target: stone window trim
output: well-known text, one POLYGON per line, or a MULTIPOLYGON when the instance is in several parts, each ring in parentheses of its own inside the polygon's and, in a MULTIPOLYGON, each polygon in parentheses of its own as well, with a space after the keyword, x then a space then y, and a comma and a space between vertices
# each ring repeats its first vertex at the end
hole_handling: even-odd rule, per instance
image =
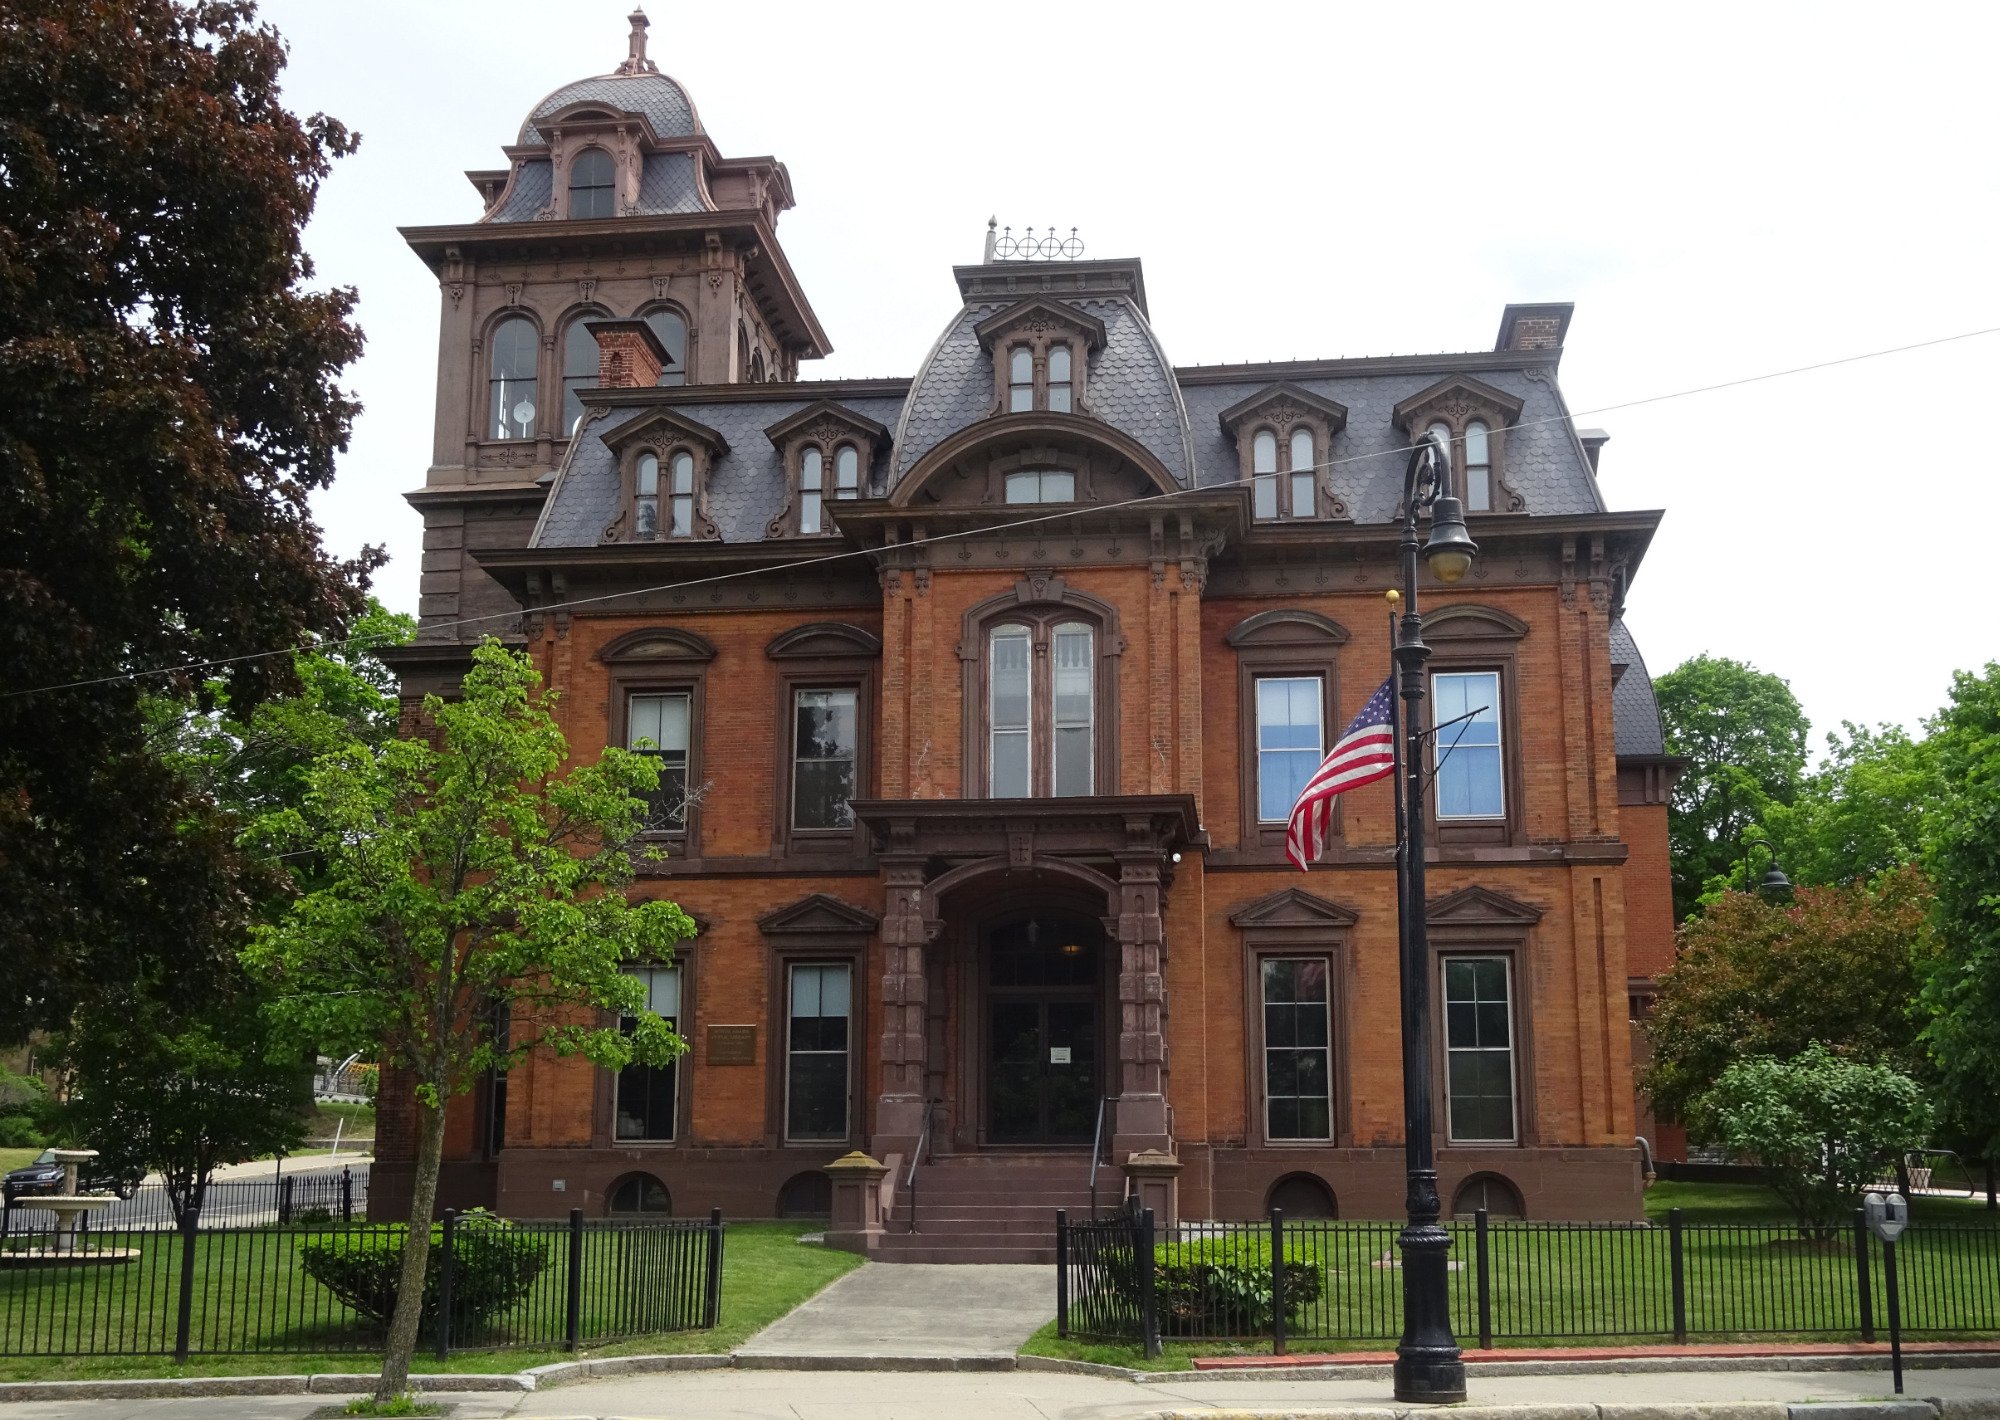
POLYGON ((628 216, 640 190, 645 153, 665 148, 644 117, 607 115, 602 100, 582 100, 537 120, 535 126, 546 141, 552 176, 552 190, 548 206, 536 213, 536 220, 569 220, 570 212, 569 196, 573 164, 586 152, 596 149, 609 155, 613 168, 613 217, 628 216))
MULTIPOLYGON (((1322 683, 1322 754, 1329 750, 1343 722, 1336 719, 1339 704, 1337 659, 1339 648, 1350 639, 1346 628, 1321 614, 1294 607, 1259 612, 1242 620, 1224 636, 1225 643, 1235 650, 1238 671, 1239 773, 1239 843, 1243 861, 1284 865, 1285 824, 1260 823, 1257 746, 1257 680, 1270 676, 1320 676, 1322 683)), ((1335 800, 1329 835, 1328 861, 1340 861, 1343 847, 1341 798, 1335 800)))
POLYGON ((1350 1095, 1347 969, 1351 958, 1351 933, 1360 916, 1352 909, 1294 887, 1248 902, 1230 914, 1229 921, 1237 928, 1243 949, 1243 1032, 1247 1115, 1246 1134, 1258 1147, 1282 1150, 1354 1147, 1350 1095), (1270 1139, 1267 1135, 1266 1087, 1262 963, 1268 958, 1315 957, 1327 958, 1331 1042, 1329 1083, 1331 1140, 1270 1139))
POLYGON ((1428 678, 1440 673, 1488 671, 1499 675, 1502 773, 1504 813, 1492 820, 1439 820, 1435 787, 1425 796, 1426 831, 1431 844, 1446 858, 1455 850, 1493 846, 1518 847, 1527 843, 1521 724, 1521 700, 1518 681, 1519 644, 1530 632, 1526 623, 1497 608, 1456 602, 1423 615, 1422 635, 1432 652, 1426 667, 1425 713, 1435 725, 1436 700, 1428 678))
POLYGON ((1015 303, 978 322, 973 329, 981 345, 992 356, 995 396, 991 414, 997 416, 1028 411, 1012 411, 1010 401, 1010 365, 1015 349, 1026 349, 1032 362, 1033 412, 1049 412, 1048 354, 1055 345, 1068 344, 1071 357, 1071 414, 1089 413, 1088 387, 1090 354, 1103 349, 1107 337, 1104 322, 1068 304, 1038 295, 1015 303))
POLYGON ((1469 376, 1450 376, 1397 404, 1392 411, 1392 422, 1415 444, 1434 421, 1445 425, 1451 432, 1454 485, 1470 516, 1484 516, 1496 513, 1523 513, 1529 510, 1525 498, 1506 479, 1507 431, 1518 422, 1525 407, 1522 399, 1469 376), (1486 509, 1475 510, 1466 485, 1466 427, 1475 420, 1485 424, 1488 432, 1490 484, 1486 509))
MULTIPOLYGON (((600 1067, 595 1071, 599 1079, 592 1122, 592 1148, 662 1152, 689 1147, 692 1122, 696 1028, 695 1024, 697 943, 707 924, 697 917, 697 936, 676 944, 668 961, 640 960, 629 964, 635 967, 673 967, 679 970, 680 1013, 674 1029, 688 1046, 673 1062, 677 1066, 674 1136, 671 1140, 619 1139, 616 1132, 617 1092, 620 1070, 600 1067)), ((612 1030, 618 1027, 619 1013, 604 1010, 598 1014, 598 1027, 612 1030)))
POLYGON ((866 500, 871 496, 876 455, 887 447, 890 435, 887 427, 823 398, 766 427, 764 432, 780 456, 785 476, 786 500, 764 530, 767 539, 838 537, 839 532, 827 515, 834 502, 866 500), (800 513, 803 496, 802 469, 805 451, 817 448, 822 459, 822 493, 821 530, 813 535, 800 532, 800 513), (859 484, 852 499, 840 499, 835 485, 838 449, 844 445, 856 448, 859 464, 859 484))
MULTIPOLYGON (((1093 794, 1118 793, 1119 670, 1126 647, 1116 605, 1067 585, 1061 577, 1040 575, 1023 578, 1012 589, 977 603, 965 612, 957 651, 962 669, 961 798, 990 798, 988 648, 992 629, 1006 623, 1029 626, 1033 637, 1033 663, 1041 668, 1035 676, 1034 731, 1031 735, 1032 763, 1039 767, 1051 742, 1047 716, 1048 655, 1050 631, 1059 623, 1073 621, 1091 625, 1094 634, 1093 731, 1093 794)), ((1022 802, 1055 801, 1052 797, 1037 792, 1022 802)))
POLYGON ((844 964, 853 969, 849 1032, 849 1141, 867 1137, 871 1125, 864 1115, 870 1096, 867 1086, 872 1022, 869 1011, 871 984, 867 975, 869 946, 877 934, 881 919, 872 912, 818 892, 759 917, 757 925, 766 945, 768 1021, 766 1059, 766 1147, 824 1154, 831 1146, 828 1140, 790 1142, 786 1137, 786 1073, 788 1068, 790 968, 795 965, 844 964))
POLYGON ((1014 507, 1024 509, 1031 516, 1057 505, 1042 503, 1008 505, 1006 501, 1006 482, 1010 474, 1035 470, 1046 470, 1071 473, 1075 481, 1075 504, 1098 501, 1094 475, 1100 462, 1087 451, 1048 444, 1037 444, 1009 450, 990 459, 987 465, 987 487, 980 503, 1000 508, 1014 507))
POLYGON ((872 735, 878 687, 881 644, 879 637, 858 627, 829 622, 804 624, 779 634, 764 649, 778 669, 777 719, 772 780, 774 787, 772 854, 774 859, 864 859, 869 851, 868 834, 857 816, 850 828, 825 830, 799 829, 793 826, 794 710, 796 691, 820 689, 852 689, 856 691, 856 800, 873 797, 876 768, 872 735))
POLYGON ((1430 950, 1432 1090, 1435 1137, 1440 1146, 1458 1150, 1514 1150, 1540 1144, 1535 1078, 1534 1002, 1541 997, 1533 968, 1534 933, 1545 909, 1506 894, 1473 885, 1430 900, 1427 907, 1427 932, 1430 950), (1450 1140, 1445 1041, 1444 961, 1453 956, 1500 957, 1508 960, 1514 1084, 1515 1138, 1510 1142, 1450 1140))
POLYGON ((708 483, 714 462, 729 450, 720 432, 669 409, 659 409, 605 434, 602 441, 616 459, 620 482, 620 510, 603 533, 602 542, 675 542, 720 540, 719 530, 708 511, 708 483), (661 484, 660 533, 643 538, 635 532, 638 466, 641 456, 650 453, 659 459, 661 484), (684 452, 691 456, 693 465, 693 510, 689 535, 679 538, 672 536, 667 492, 674 455, 684 452))
POLYGON ((546 383, 548 359, 553 350, 554 336, 538 310, 518 303, 510 303, 489 315, 479 329, 473 344, 472 372, 475 393, 470 401, 470 439, 479 444, 520 445, 534 441, 546 425, 546 404, 541 392, 546 383), (535 331, 537 355, 533 402, 536 408, 534 428, 529 434, 499 439, 494 435, 492 402, 493 364, 492 351, 498 331, 507 322, 516 318, 528 321, 535 331))
POLYGON ((597 655, 607 670, 609 705, 608 744, 626 745, 631 696, 646 693, 687 693, 689 697, 689 740, 686 776, 690 798, 680 830, 642 832, 638 841, 663 847, 684 869, 700 862, 706 679, 717 650, 705 637, 675 628, 661 627, 631 631, 607 644, 597 655))
MULTIPOLYGON (((571 437, 566 416, 571 374, 568 368, 569 343, 577 330, 587 328, 584 322, 615 319, 611 311, 600 302, 588 301, 575 304, 564 310, 552 325, 556 335, 553 342, 554 367, 551 373, 556 384, 563 392, 562 407, 557 410, 553 438, 558 443, 567 443, 571 437)), ((591 358, 588 382, 579 388, 597 387, 600 357, 594 333, 591 342, 591 358)), ((590 411, 586 408, 584 415, 587 419, 590 411)))
POLYGON ((1254 445, 1259 432, 1270 432, 1277 442, 1277 473, 1280 480, 1277 518, 1252 520, 1264 524, 1300 520, 1291 510, 1287 481, 1291 472, 1292 431, 1302 426, 1312 433, 1314 449, 1314 509, 1308 516, 1313 519, 1351 520, 1351 511, 1333 491, 1330 464, 1333 438, 1344 429, 1348 415, 1346 407, 1288 382, 1280 381, 1222 411, 1218 417, 1224 435, 1234 443, 1239 457, 1239 481, 1254 499, 1254 445))
POLYGON ((641 304, 633 313, 632 319, 644 321, 662 312, 671 314, 679 318, 684 332, 684 346, 679 372, 682 377, 678 384, 694 383, 690 375, 696 365, 699 332, 688 307, 678 301, 670 299, 654 299, 641 304))

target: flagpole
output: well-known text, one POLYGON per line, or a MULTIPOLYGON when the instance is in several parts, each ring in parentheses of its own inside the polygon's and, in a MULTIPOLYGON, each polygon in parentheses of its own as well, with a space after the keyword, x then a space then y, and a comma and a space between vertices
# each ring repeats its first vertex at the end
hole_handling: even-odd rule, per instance
MULTIPOLYGON (((1391 781, 1393 785, 1396 878, 1399 933, 1404 913, 1403 887, 1406 881, 1404 859, 1406 838, 1403 784, 1403 748, 1400 697, 1392 693, 1389 698, 1393 767, 1391 781)), ((1401 595, 1393 588, 1385 595, 1389 603, 1388 625, 1391 669, 1389 679, 1394 680, 1394 654, 1397 643, 1397 608, 1401 595)))

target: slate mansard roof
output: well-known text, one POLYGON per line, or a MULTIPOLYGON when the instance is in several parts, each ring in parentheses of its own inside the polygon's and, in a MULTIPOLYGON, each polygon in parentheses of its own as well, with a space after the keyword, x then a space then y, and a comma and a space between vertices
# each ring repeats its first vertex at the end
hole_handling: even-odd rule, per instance
POLYGON ((632 74, 610 74, 574 81, 555 90, 537 104, 519 131, 517 144, 546 146, 546 137, 537 129, 536 122, 580 102, 600 103, 615 112, 640 114, 648 120, 659 138, 689 137, 703 131, 690 96, 676 80, 654 71, 632 74))
MULTIPOLYGON (((645 155, 638 201, 625 215, 661 215, 699 212, 711 209, 702 198, 691 153, 679 152, 645 155)), ((528 222, 551 204, 553 178, 551 161, 544 159, 524 159, 503 204, 484 220, 495 222, 528 222)))
POLYGON ((1622 618, 1613 620, 1609 630, 1610 653, 1614 671, 1621 667, 1613 693, 1614 743, 1618 757, 1658 757, 1666 754, 1662 721, 1654 687, 1643 658, 1622 618))

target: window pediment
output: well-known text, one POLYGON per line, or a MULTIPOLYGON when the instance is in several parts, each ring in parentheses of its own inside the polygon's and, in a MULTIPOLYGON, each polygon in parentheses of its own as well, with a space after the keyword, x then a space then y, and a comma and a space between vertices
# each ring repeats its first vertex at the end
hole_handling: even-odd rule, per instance
POLYGON ((1225 642, 1235 648, 1291 646, 1319 647, 1344 644, 1349 638, 1349 632, 1338 623, 1318 613, 1296 608, 1286 608, 1257 613, 1242 620, 1225 635, 1225 642))
POLYGON ((838 623, 821 622, 798 626, 781 633, 766 645, 766 656, 774 660, 796 659, 873 658, 880 656, 882 642, 875 635, 856 627, 838 623))
POLYGON ((1469 376, 1450 376, 1398 403, 1392 409, 1392 420, 1397 428, 1407 433, 1427 416, 1440 416, 1455 423, 1483 415, 1509 425, 1518 419, 1524 408, 1523 400, 1469 376))
POLYGON ((1056 334, 1068 334, 1081 337, 1090 351, 1101 349, 1105 345, 1106 329, 1101 320, 1065 303, 1042 297, 1030 297, 981 320, 973 329, 983 349, 990 350, 1007 336, 1045 337, 1056 334))
POLYGON ((881 921, 876 914, 851 905, 824 893, 814 893, 794 903, 765 914, 757 919, 760 931, 771 936, 871 936, 881 921))
POLYGON ((798 436, 831 441, 843 436, 878 441, 886 439, 889 433, 885 426, 829 400, 821 399, 766 427, 764 431, 774 446, 783 449, 789 440, 798 436))
POLYGON ((1076 503, 1111 502, 1181 490, 1159 459, 1129 434, 1110 425, 1075 415, 1039 411, 1006 415, 970 424, 941 442, 888 491, 891 507, 998 505, 1006 503, 1006 474, 1041 469, 1071 472, 1076 503))
POLYGON ((1431 927, 1466 926, 1470 927, 1522 929, 1539 922, 1544 915, 1544 909, 1502 893, 1474 886, 1431 900, 1427 905, 1426 920, 1431 927))
POLYGON ((1443 440, 1449 448, 1455 489, 1462 495, 1467 513, 1527 512, 1526 498, 1507 481, 1505 469, 1507 430, 1518 422, 1525 404, 1517 397, 1468 376, 1450 376, 1396 405, 1391 413, 1395 424, 1415 441, 1429 435, 1443 440))
POLYGON ((728 453, 729 444, 719 431, 668 408, 659 408, 632 420, 602 436, 605 446, 620 454, 637 445, 649 443, 657 445, 674 442, 689 442, 702 446, 712 457, 728 453))
POLYGON ((1350 928, 1358 922, 1360 914, 1344 906, 1296 888, 1279 891, 1245 905, 1231 914, 1229 920, 1234 925, 1243 929, 1315 931, 1350 928))
POLYGON ((826 516, 829 502, 852 501, 871 495, 872 470, 878 451, 886 446, 890 434, 885 426, 823 398, 767 427, 764 432, 779 453, 786 480, 786 500, 764 529, 766 538, 816 537, 835 532, 826 516))
POLYGON ((715 645, 699 634, 673 627, 657 627, 638 630, 617 637, 598 652, 598 659, 605 663, 628 664, 703 663, 713 660, 716 654, 715 645))
POLYGON ((1529 624, 1497 608, 1474 604, 1461 603, 1448 605, 1424 614, 1422 629, 1426 639, 1446 639, 1470 641, 1518 641, 1530 633, 1529 624))
POLYGON ((1346 407, 1288 382, 1279 382, 1222 411, 1218 418, 1224 433, 1234 439, 1243 425, 1260 417, 1285 428, 1304 415, 1317 417, 1330 435, 1344 428, 1348 413, 1346 407))
POLYGON ((1252 516, 1259 523, 1351 517, 1349 510, 1334 492, 1329 474, 1333 438, 1346 425, 1347 408, 1288 382, 1278 382, 1237 403, 1218 415, 1223 432, 1235 442, 1239 457, 1239 480, 1251 490, 1252 516))

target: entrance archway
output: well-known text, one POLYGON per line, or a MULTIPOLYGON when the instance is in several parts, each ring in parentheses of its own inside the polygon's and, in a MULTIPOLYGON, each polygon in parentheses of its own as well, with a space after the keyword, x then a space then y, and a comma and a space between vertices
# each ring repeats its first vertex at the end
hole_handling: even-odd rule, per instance
POLYGON ((1100 922, 1073 913, 1033 911, 1003 919, 984 931, 980 963, 979 1067, 986 1143, 996 1146, 1058 1146, 1090 1143, 1104 1090, 1105 934, 1100 922))

